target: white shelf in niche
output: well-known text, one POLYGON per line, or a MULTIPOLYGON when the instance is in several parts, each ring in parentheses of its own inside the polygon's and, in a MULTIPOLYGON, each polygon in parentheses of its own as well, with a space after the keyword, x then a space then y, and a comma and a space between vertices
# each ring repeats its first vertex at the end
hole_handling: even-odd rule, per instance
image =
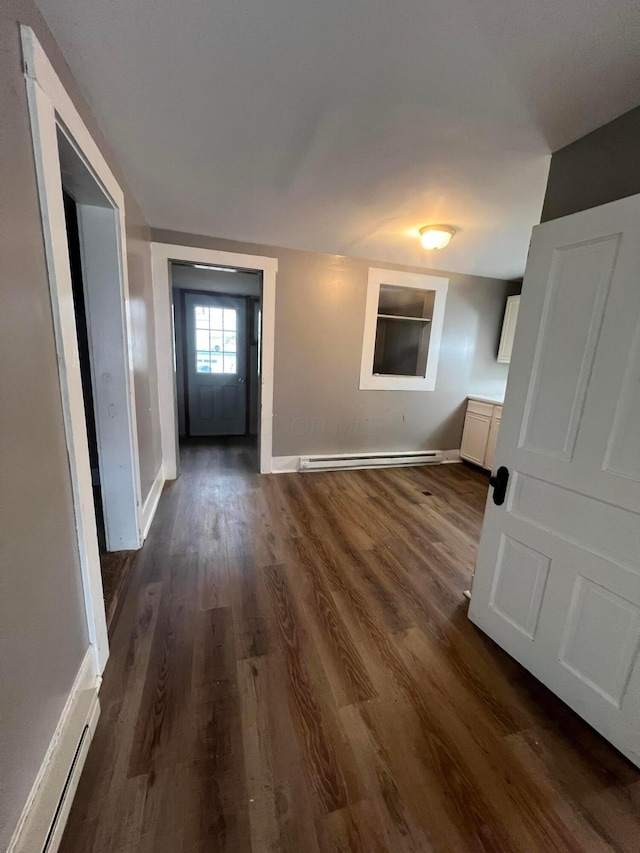
POLYGON ((409 316, 390 314, 377 314, 378 319, 387 319, 407 321, 411 321, 423 323, 432 323, 431 318, 417 317, 413 316, 409 316))
POLYGON ((365 390, 432 391, 435 385, 448 282, 446 277, 396 270, 369 268, 359 388, 365 390))

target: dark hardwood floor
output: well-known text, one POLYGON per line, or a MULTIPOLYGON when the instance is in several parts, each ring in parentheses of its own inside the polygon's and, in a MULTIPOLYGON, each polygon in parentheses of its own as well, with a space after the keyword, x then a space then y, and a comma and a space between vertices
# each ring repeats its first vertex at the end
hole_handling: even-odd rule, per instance
POLYGON ((100 555, 101 574, 107 622, 107 627, 111 630, 117 610, 122 598, 126 593, 126 589, 131 576, 130 568, 138 552, 131 550, 126 551, 106 552, 100 555))
POLYGON ((102 713, 61 846, 62 853, 178 853, 182 851, 235 851, 313 853, 320 851, 640 851, 640 773, 565 706, 468 622, 463 590, 470 584, 487 488, 487 477, 461 465, 316 474, 257 476, 253 451, 243 443, 199 443, 182 448, 182 478, 166 487, 148 540, 136 559, 112 629, 111 655, 101 692, 102 713))

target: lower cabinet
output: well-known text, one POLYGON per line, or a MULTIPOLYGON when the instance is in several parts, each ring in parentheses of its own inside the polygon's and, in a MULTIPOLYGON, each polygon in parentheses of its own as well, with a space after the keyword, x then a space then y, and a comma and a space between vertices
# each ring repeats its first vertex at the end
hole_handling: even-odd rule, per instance
POLYGON ((501 420, 502 410, 502 405, 468 399, 460 452, 461 457, 481 467, 492 470, 498 434, 501 420))

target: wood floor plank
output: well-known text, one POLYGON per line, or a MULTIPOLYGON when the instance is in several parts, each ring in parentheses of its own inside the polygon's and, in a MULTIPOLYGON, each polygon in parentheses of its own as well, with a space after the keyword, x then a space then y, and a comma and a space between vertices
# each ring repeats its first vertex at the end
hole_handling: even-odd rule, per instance
POLYGON ((239 659, 258 657, 269 653, 270 643, 266 621, 266 595, 263 577, 254 557, 246 531, 233 520, 227 519, 226 527, 227 539, 227 559, 229 586, 229 596, 232 606, 237 649, 239 659))
POLYGON ((298 734, 299 744, 305 755, 305 766, 323 812, 330 813, 359 800, 357 784, 352 776, 353 769, 348 760, 350 751, 341 740, 328 698, 329 688, 321 684, 318 671, 313 672, 309 664, 308 635, 300 623, 299 612, 292 596, 282 567, 272 566, 264 570, 288 677, 287 684, 294 723, 298 734))
POLYGON ((640 849, 640 772, 467 620, 462 591, 469 586, 487 493, 487 475, 462 465, 276 475, 257 474, 255 445, 247 439, 198 440, 182 445, 180 479, 166 485, 147 542, 134 557, 110 627, 111 653, 100 694, 102 712, 60 848, 61 853, 277 853, 479 851, 636 851, 640 849))
POLYGON ((190 615, 196 608, 197 554, 189 553, 171 557, 171 566, 164 584, 153 644, 149 659, 129 763, 129 776, 154 774, 158 769, 193 758, 193 743, 189 733, 192 726, 191 675, 193 648, 193 620, 190 615))
POLYGON ((277 851, 280 846, 280 835, 277 816, 276 789, 274 778, 273 753, 270 734, 271 713, 269 703, 268 679, 269 675, 268 658, 264 656, 257 658, 237 661, 237 672, 242 721, 242 736, 247 792, 249 800, 249 816, 252 842, 255 847, 261 847, 266 851, 277 851))
POLYGON ((338 705, 365 701, 377 695, 346 624, 331 594, 330 588, 316 567, 300 540, 294 540, 293 549, 298 559, 289 566, 284 567, 287 577, 299 589, 298 604, 303 612, 303 621, 316 641, 325 670, 330 670, 329 680, 338 705), (304 574, 310 582, 305 586, 299 577, 304 574))
MULTIPOLYGON (((315 824, 313 796, 304 765, 304 753, 299 747, 287 692, 281 686, 286 683, 287 671, 283 656, 276 651, 267 657, 256 661, 256 672, 252 671, 253 677, 262 677, 266 685, 266 712, 268 716, 268 732, 274 795, 279 835, 279 846, 275 849, 292 853, 301 850, 310 853, 319 853, 315 824)), ((254 838, 253 850, 260 850, 262 845, 261 838, 254 838)))
POLYGON ((428 853, 432 848, 424 832, 417 824, 401 795, 390 767, 386 745, 375 740, 370 729, 363 721, 360 707, 351 705, 340 710, 342 721, 359 763, 367 791, 369 803, 376 805, 385 841, 385 850, 404 850, 413 853, 428 853))
POLYGON ((386 834, 379 818, 379 813, 373 802, 363 801, 331 813, 319 821, 319 843, 323 853, 341 853, 341 851, 354 851, 354 853, 386 853, 389 849, 386 834))

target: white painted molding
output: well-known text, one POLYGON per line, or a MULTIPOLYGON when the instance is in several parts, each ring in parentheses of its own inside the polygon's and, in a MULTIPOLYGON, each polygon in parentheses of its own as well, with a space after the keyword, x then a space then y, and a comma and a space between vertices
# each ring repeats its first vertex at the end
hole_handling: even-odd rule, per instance
POLYGON ((521 295, 514 295, 507 298, 506 303, 497 358, 498 363, 510 364, 518 317, 521 295))
POLYGON ((368 278, 362 349, 359 388, 365 390, 431 391, 435 388, 446 299, 449 278, 396 270, 370 268, 368 278), (425 376, 391 376, 374 374, 373 370, 380 288, 382 284, 424 290, 435 291, 435 296, 428 351, 425 376))
POLYGON ((137 489, 132 505, 136 514, 137 547, 140 543, 140 521, 139 466, 133 380, 131 326, 128 311, 128 290, 123 193, 31 28, 22 26, 21 32, 30 118, 57 352, 62 403, 89 638, 94 648, 99 673, 103 672, 108 656, 108 638, 101 577, 93 495, 76 333, 57 134, 61 129, 114 208, 119 236, 120 261, 118 275, 123 308, 123 336, 127 369, 125 402, 133 470, 133 488, 137 489))
POLYGON ((176 386, 175 373, 175 341, 173 325, 170 261, 179 261, 240 268, 262 272, 262 339, 259 447, 260 473, 270 473, 272 468, 273 393, 274 379, 275 307, 276 279, 278 263, 277 258, 153 242, 151 247, 153 282, 161 437, 164 471, 166 479, 175 479, 179 471, 176 386))
POLYGON ((7 853, 35 853, 43 850, 50 833, 47 853, 54 853, 58 848, 89 746, 94 734, 100 711, 98 692, 101 680, 96 669, 96 658, 91 645, 87 650, 30 793, 8 847, 7 853), (55 818, 63 791, 66 796, 55 818), (79 745, 86 727, 87 732, 80 750, 79 745), (56 825, 51 826, 56 817, 56 825))
POLYGON ((272 458, 272 473, 284 473, 297 472, 299 469, 300 456, 281 456, 272 458))
POLYGON ((148 535, 150 527, 153 521, 165 482, 163 466, 161 464, 142 509, 142 538, 144 543, 148 535))
POLYGON ((124 239, 124 215, 122 210, 78 203, 77 207, 85 296, 85 310, 91 353, 90 361, 103 508, 107 547, 109 551, 140 548, 141 544, 140 520, 141 488, 137 424, 135 411, 133 357, 130 351, 131 332, 128 315, 129 296, 126 275, 126 247, 124 239), (113 275, 116 269, 121 275, 113 275))
MULTIPOLYGON (((417 455, 440 454, 442 458, 438 463, 426 463, 430 464, 448 464, 461 462, 460 451, 456 449, 443 451, 401 451, 379 452, 327 454, 322 454, 323 457, 330 456, 334 458, 347 460, 357 455, 361 459, 369 458, 373 460, 382 456, 390 461, 388 467, 394 467, 395 464, 402 465, 407 453, 413 453, 417 455), (395 456, 397 463, 393 462, 395 456)), ((272 473, 291 473, 300 471, 300 456, 280 456, 272 458, 272 473)), ((313 459, 313 455, 305 455, 305 456, 313 459)), ((367 467, 366 464, 358 467, 367 467)))

